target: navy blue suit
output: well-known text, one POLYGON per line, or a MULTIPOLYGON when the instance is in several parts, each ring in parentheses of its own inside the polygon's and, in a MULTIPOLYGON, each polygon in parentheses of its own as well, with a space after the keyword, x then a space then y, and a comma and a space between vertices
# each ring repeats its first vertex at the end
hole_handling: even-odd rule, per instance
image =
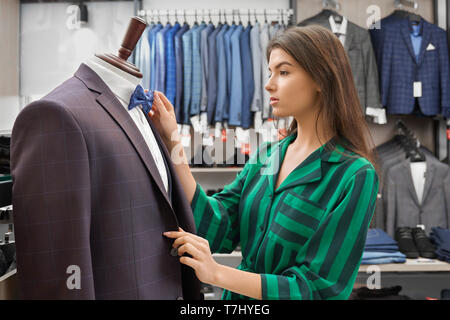
POLYGON ((380 84, 382 104, 387 107, 388 113, 395 114, 412 114, 416 102, 413 92, 413 86, 416 81, 422 83, 422 96, 417 98, 421 112, 428 117, 440 114, 450 118, 450 75, 448 49, 446 34, 444 30, 422 19, 422 42, 417 61, 410 38, 411 28, 409 19, 390 19, 388 24, 381 26, 384 31, 372 37, 374 46, 378 46, 380 41, 384 40, 382 50, 376 48, 375 51, 381 65, 380 84))

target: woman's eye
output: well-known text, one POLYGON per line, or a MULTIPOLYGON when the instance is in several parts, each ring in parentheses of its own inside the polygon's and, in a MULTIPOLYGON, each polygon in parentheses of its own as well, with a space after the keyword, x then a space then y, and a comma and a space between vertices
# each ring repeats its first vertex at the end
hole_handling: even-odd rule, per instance
POLYGON ((268 75, 269 80, 271 78, 272 74, 270 72, 268 75))
POLYGON ((286 75, 289 73, 286 71, 280 71, 280 75, 286 75))

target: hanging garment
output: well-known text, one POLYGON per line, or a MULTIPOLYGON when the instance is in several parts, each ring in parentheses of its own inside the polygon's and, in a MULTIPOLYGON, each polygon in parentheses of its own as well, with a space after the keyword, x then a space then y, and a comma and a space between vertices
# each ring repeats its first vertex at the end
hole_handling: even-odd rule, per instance
MULTIPOLYGON (((344 41, 344 47, 349 58, 353 76, 360 103, 364 114, 367 114, 367 108, 383 109, 380 98, 379 77, 374 52, 368 31, 345 19, 347 22, 347 29, 344 31, 345 24, 343 23, 338 31, 345 33, 345 37, 338 36, 344 41)), ((325 13, 321 13, 302 22, 297 25, 302 26, 317 24, 332 30, 330 23, 330 17, 333 14, 329 11, 325 11, 325 13)))
POLYGON ((229 100, 227 84, 227 69, 226 46, 224 37, 226 32, 230 29, 230 25, 224 24, 217 36, 216 42, 218 63, 217 84, 217 101, 215 111, 215 122, 223 122, 224 117, 224 113, 229 100))
POLYGON ((182 123, 188 125, 190 124, 190 107, 192 84, 192 35, 194 30, 200 26, 194 24, 194 26, 188 31, 184 33, 182 37, 183 43, 183 57, 184 77, 183 92, 184 96, 183 100, 182 123))
POLYGON ((411 170, 411 162, 409 158, 391 167, 386 174, 386 182, 384 186, 383 194, 386 202, 386 232, 394 238, 396 227, 415 227, 418 225, 424 225, 427 235, 433 227, 438 227, 449 228, 450 214, 450 167, 425 152, 426 160, 426 170, 425 185, 421 202, 419 201, 412 177, 411 170))
POLYGON ((186 23, 184 23, 180 30, 176 33, 174 41, 175 46, 176 64, 176 95, 174 108, 175 114, 177 121, 177 123, 181 124, 183 123, 182 118, 182 111, 184 104, 183 96, 184 78, 184 65, 183 46, 182 37, 185 32, 189 30, 189 25, 186 23))
POLYGON ((206 112, 207 108, 208 92, 208 81, 210 73, 208 69, 209 65, 209 35, 213 32, 215 28, 213 24, 209 23, 205 29, 201 32, 201 51, 202 73, 202 90, 200 108, 200 112, 206 112))
POLYGON ((149 89, 150 85, 150 45, 148 39, 150 30, 155 26, 151 25, 146 27, 136 47, 136 51, 135 56, 136 58, 135 63, 136 67, 140 70, 143 76, 141 83, 144 89, 149 89))
POLYGON ((249 129, 252 125, 253 122, 251 108, 251 104, 254 93, 253 65, 252 60, 252 53, 250 45, 250 34, 253 27, 249 24, 243 32, 241 37, 240 48, 241 52, 242 72, 242 83, 243 87, 242 106, 242 115, 241 126, 245 129, 249 129))
POLYGON ((231 54, 231 73, 228 77, 232 79, 229 82, 231 86, 230 95, 230 100, 229 115, 228 124, 232 126, 241 126, 242 100, 243 95, 242 76, 242 64, 241 59, 240 40, 242 33, 243 29, 243 25, 237 25, 232 34, 230 38, 231 54))
POLYGON ((208 37, 208 70, 207 99, 207 116, 208 124, 212 125, 215 124, 215 113, 217 100, 218 84, 218 66, 217 43, 217 37, 222 28, 222 24, 219 24, 215 29, 208 37))
POLYGON ((382 66, 380 78, 382 103, 386 106, 389 113, 394 114, 412 114, 417 102, 420 113, 426 116, 442 115, 450 118, 450 76, 447 37, 445 31, 422 18, 420 22, 421 33, 420 51, 417 58, 411 41, 412 23, 409 19, 400 19, 390 18, 387 24, 381 23, 381 27, 385 30, 381 34, 374 32, 372 38, 376 47, 382 41, 382 47, 378 49, 378 58, 382 66))
POLYGON ((176 59, 175 46, 174 39, 176 34, 181 28, 180 24, 177 21, 174 26, 165 34, 165 51, 166 69, 165 76, 166 74, 165 85, 165 94, 168 100, 175 106, 176 88, 176 59))
POLYGON ((150 31, 149 33, 150 53, 151 60, 150 63, 150 90, 155 90, 156 80, 156 59, 157 57, 156 52, 156 48, 157 44, 156 37, 157 34, 163 27, 161 23, 157 23, 150 31))
POLYGON ((172 27, 171 23, 167 23, 165 27, 159 31, 156 35, 156 50, 155 57, 156 55, 155 68, 156 68, 155 73, 155 86, 154 90, 160 91, 165 94, 165 76, 166 66, 165 62, 166 58, 165 47, 165 35, 172 27))
POLYGON ((261 83, 263 99, 262 104, 262 114, 263 120, 267 120, 269 118, 271 110, 270 101, 270 93, 266 90, 264 88, 269 78, 270 74, 268 67, 268 63, 267 59, 265 55, 267 48, 269 40, 269 26, 266 22, 261 28, 260 37, 260 47, 263 54, 261 58, 262 58, 262 83, 261 83))
POLYGON ((192 37, 192 81, 190 109, 190 117, 200 114, 200 106, 202 90, 202 73, 201 50, 201 42, 200 44, 202 30, 206 28, 206 23, 202 22, 197 28, 193 30, 192 37))
POLYGON ((228 123, 230 106, 231 100, 231 94, 232 72, 232 60, 231 41, 231 37, 233 33, 237 27, 237 25, 233 23, 229 28, 224 35, 224 41, 226 61, 226 67, 227 73, 226 71, 227 83, 227 93, 228 99, 227 103, 224 107, 223 112, 223 119, 225 123, 228 123))

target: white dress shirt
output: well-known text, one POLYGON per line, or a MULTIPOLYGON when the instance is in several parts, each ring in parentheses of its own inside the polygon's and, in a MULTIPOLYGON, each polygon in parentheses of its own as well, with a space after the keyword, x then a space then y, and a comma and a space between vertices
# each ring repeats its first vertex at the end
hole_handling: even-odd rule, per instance
POLYGON ((330 15, 329 20, 332 32, 336 34, 337 33, 339 33, 339 39, 342 45, 344 46, 346 37, 347 26, 348 22, 346 18, 344 16, 341 24, 336 23, 335 19, 334 19, 333 15, 330 15))
POLYGON ((168 177, 162 154, 153 132, 140 106, 132 109, 128 111, 128 106, 131 96, 138 84, 140 84, 141 80, 113 66, 99 58, 94 56, 86 61, 85 64, 91 68, 102 79, 115 95, 131 117, 144 138, 155 162, 167 192, 168 192, 168 177))

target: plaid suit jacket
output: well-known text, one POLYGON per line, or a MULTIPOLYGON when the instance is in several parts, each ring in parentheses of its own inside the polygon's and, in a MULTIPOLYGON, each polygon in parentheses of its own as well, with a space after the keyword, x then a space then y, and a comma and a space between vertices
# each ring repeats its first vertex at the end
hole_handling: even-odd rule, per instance
MULTIPOLYGON (((344 47, 349 59, 355 85, 364 115, 367 107, 376 108, 382 108, 379 85, 379 78, 375 55, 372 45, 369 32, 368 31, 349 21, 348 22, 344 47)), ((331 29, 329 21, 329 11, 325 11, 298 24, 298 26, 303 26, 315 24, 331 29)))
POLYGON ((428 22, 422 18, 422 42, 418 60, 416 60, 410 37, 409 20, 405 19, 395 20, 380 27, 387 29, 383 32, 384 44, 379 58, 382 62, 380 85, 381 89, 382 103, 386 106, 389 113, 394 114, 410 114, 414 108, 415 98, 413 92, 414 82, 422 82, 422 96, 418 98, 420 109, 424 115, 431 116, 441 114, 446 117, 450 117, 450 73, 447 38, 444 30, 428 22))
POLYGON ((11 154, 13 189, 13 201, 18 274, 22 298, 30 299, 201 299, 200 284, 192 269, 181 264, 171 250, 172 241, 161 234, 167 230, 176 230, 178 226, 189 232, 196 232, 191 209, 176 175, 167 150, 151 121, 147 118, 162 151, 171 180, 171 196, 166 192, 149 149, 133 120, 101 78, 83 63, 74 75, 40 100, 30 104, 20 113, 14 125, 12 136, 11 154), (79 270, 81 288, 68 285, 77 281, 69 276, 77 274, 73 270, 79 270))

